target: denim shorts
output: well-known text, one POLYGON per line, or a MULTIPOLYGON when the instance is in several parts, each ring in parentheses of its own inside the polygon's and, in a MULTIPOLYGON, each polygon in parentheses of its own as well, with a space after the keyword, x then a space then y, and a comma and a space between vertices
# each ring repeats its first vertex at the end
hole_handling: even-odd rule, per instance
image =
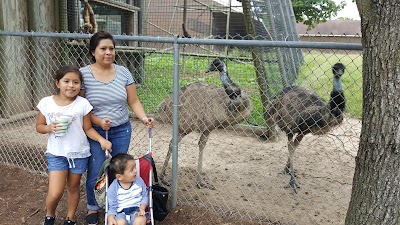
MULTIPOLYGON (((115 217, 116 221, 118 219, 125 219, 125 223, 128 225, 133 225, 134 221, 137 216, 136 213, 134 216, 134 213, 130 214, 131 215, 127 215, 124 213, 117 213, 117 215, 115 217)), ((145 214, 146 220, 149 219, 150 215, 147 211, 145 214)))
POLYGON ((63 157, 65 156, 57 156, 46 152, 46 156, 48 164, 48 171, 61 171, 66 170, 72 173, 77 174, 82 174, 86 172, 89 157, 83 158, 74 158, 74 159, 63 157))

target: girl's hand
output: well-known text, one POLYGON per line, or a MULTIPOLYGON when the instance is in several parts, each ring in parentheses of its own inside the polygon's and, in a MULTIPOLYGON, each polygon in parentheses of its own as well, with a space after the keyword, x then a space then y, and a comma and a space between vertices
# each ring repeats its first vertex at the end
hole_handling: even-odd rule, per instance
POLYGON ((143 124, 147 126, 149 128, 153 128, 154 126, 154 118, 150 117, 146 117, 142 119, 143 124))
POLYGON ((101 126, 103 130, 109 130, 111 126, 112 122, 110 118, 103 118, 101 122, 101 126))
POLYGON ((60 130, 62 126, 63 125, 61 125, 57 122, 52 122, 52 123, 48 125, 48 128, 49 132, 47 133, 52 133, 56 134, 58 130, 60 130))
POLYGON ((99 142, 101 146, 102 150, 105 150, 103 151, 108 150, 110 152, 112 152, 112 143, 109 141, 103 138, 99 141, 99 142))

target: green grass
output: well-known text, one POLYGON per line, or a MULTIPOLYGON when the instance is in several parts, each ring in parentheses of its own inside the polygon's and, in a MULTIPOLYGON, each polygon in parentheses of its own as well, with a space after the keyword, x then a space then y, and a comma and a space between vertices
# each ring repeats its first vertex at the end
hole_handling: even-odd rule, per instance
MULTIPOLYGON (((314 52, 303 52, 304 60, 299 73, 296 84, 307 87, 314 90, 325 100, 329 100, 329 95, 332 88, 332 75, 331 66, 337 62, 343 63, 346 67, 346 72, 342 77, 343 88, 347 99, 346 108, 346 114, 354 118, 361 118, 362 108, 362 74, 361 70, 362 58, 359 54, 341 54, 314 52)), ((172 94, 173 77, 174 75, 173 69, 174 67, 173 56, 168 54, 153 54, 146 57, 145 66, 145 84, 138 87, 138 95, 147 112, 156 112, 162 100, 172 94)), ((248 94, 252 100, 253 104, 253 110, 249 121, 262 125, 264 124, 264 120, 262 116, 263 111, 258 86, 252 61, 227 61, 227 65, 229 73, 233 81, 242 87, 248 94)), ((190 83, 198 81, 210 83, 221 86, 218 73, 204 73, 212 59, 210 58, 185 56, 184 63, 181 56, 179 66, 180 70, 179 74, 181 87, 190 83)), ((265 63, 266 74, 271 96, 275 96, 283 87, 279 69, 276 65, 270 65, 265 63)), ((240 57, 250 57, 249 54, 242 53, 240 57)))

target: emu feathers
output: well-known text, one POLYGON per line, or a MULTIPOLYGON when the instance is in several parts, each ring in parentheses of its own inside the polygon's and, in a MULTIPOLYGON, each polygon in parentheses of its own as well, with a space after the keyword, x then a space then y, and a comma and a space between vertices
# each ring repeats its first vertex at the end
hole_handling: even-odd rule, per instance
POLYGON ((271 101, 265 115, 266 120, 268 126, 272 127, 276 124, 287 135, 288 141, 288 150, 289 152, 288 161, 284 171, 290 174, 291 178, 289 184, 295 193, 297 186, 295 170, 293 167, 294 155, 295 150, 305 135, 309 133, 319 135, 327 133, 334 127, 342 122, 346 99, 342 90, 340 79, 346 69, 342 63, 337 63, 332 67, 333 77, 333 89, 330 95, 330 99, 327 103, 319 96, 315 92, 304 87, 297 86, 287 87, 271 101))
MULTIPOLYGON (((212 84, 201 82, 192 83, 182 88, 179 94, 179 120, 178 129, 179 131, 178 142, 189 133, 196 131, 200 133, 200 138, 198 143, 199 147, 199 154, 197 170, 197 183, 199 187, 205 187, 215 189, 212 185, 205 182, 201 176, 202 172, 202 161, 204 148, 211 132, 217 128, 237 124, 241 122, 250 115, 252 105, 249 97, 243 92, 239 86, 232 82, 228 74, 226 66, 222 60, 217 58, 210 65, 206 72, 220 72, 220 79, 224 86, 224 88, 212 84)), ((172 96, 164 100, 161 105, 158 112, 159 116, 162 121, 172 123, 173 101, 172 96)), ((164 162, 160 177, 164 179, 166 168, 168 165, 172 150, 172 139, 171 141, 168 153, 164 162)))

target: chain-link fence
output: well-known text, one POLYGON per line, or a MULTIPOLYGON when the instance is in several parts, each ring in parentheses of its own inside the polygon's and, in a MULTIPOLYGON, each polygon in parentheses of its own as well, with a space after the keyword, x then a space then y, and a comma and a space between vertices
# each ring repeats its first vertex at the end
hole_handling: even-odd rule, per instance
MULTIPOLYGON (((173 83, 179 81, 180 87, 198 82, 216 85, 188 89, 191 100, 174 105, 180 109, 179 125, 192 124, 194 132, 190 132, 179 142, 178 173, 176 196, 178 204, 206 208, 223 217, 270 224, 342 224, 349 200, 356 155, 361 127, 362 88, 361 67, 362 63, 361 46, 355 44, 283 42, 216 40, 128 36, 115 35, 116 40, 125 42, 141 42, 142 47, 151 42, 152 48, 117 46, 116 62, 129 68, 133 76, 138 82, 138 93, 146 111, 158 119, 153 132, 153 153, 160 173, 174 133, 171 123, 159 116, 161 102, 174 94, 173 83), (300 51, 304 57, 295 83, 313 90, 327 102, 333 87, 332 66, 339 61, 347 67, 341 79, 346 99, 346 109, 343 122, 326 135, 306 135, 295 151, 294 165, 298 170, 297 182, 301 187, 295 195, 288 186, 290 176, 281 173, 287 161, 288 153, 287 138, 283 133, 277 141, 267 141, 264 109, 259 82, 256 77, 251 51, 252 47, 300 51), (250 116, 231 122, 229 108, 219 73, 205 73, 214 59, 218 56, 222 58, 231 80, 239 86, 244 93, 239 97, 246 98, 253 104, 244 107, 250 116), (198 173, 199 146, 205 144, 201 169, 203 173, 198 173), (211 133, 208 140, 200 139, 201 126, 211 133), (205 54, 198 46, 219 49, 212 54, 205 54), (234 49, 227 58, 224 50, 226 46, 234 49), (197 188, 202 181, 210 186, 197 188), (321 51, 320 48, 334 48, 329 51, 321 51), (239 123, 233 126, 224 125, 239 123)), ((0 147, 0 164, 16 166, 46 175, 46 162, 44 156, 48 136, 35 133, 36 104, 43 97, 54 93, 52 74, 61 66, 67 64, 82 66, 90 63, 87 46, 79 41, 89 36, 74 34, 0 32, 0 147)), ((133 132, 130 153, 139 157, 148 149, 147 129, 132 116, 133 132)), ((265 76, 271 91, 267 99, 273 99, 285 86, 279 69, 266 59, 263 66, 272 68, 265 76)), ((166 178, 171 179, 171 161, 166 170, 166 178)), ((296 102, 303 99, 291 99, 296 102)))

